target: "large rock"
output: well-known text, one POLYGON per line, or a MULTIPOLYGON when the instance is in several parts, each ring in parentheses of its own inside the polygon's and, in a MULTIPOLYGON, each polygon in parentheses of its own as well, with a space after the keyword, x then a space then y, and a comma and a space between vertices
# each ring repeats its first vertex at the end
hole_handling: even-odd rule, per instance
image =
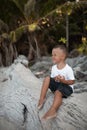
MULTIPOLYGON (((22 125, 24 128, 25 122, 27 122, 29 116, 29 125, 31 121, 31 120, 36 119, 38 118, 38 114, 36 109, 37 101, 39 96, 39 92, 40 90, 39 86, 41 86, 41 82, 33 75, 29 69, 25 68, 23 64, 18 63, 18 64, 12 66, 6 69, 6 68, 1 70, 0 72, 1 76, 3 73, 3 75, 0 79, 1 79, 0 82, 0 116, 2 116, 6 119, 16 124, 20 128, 22 125), (33 115, 35 116, 32 116, 33 115)), ((37 120, 38 125, 39 124, 39 120, 37 120)), ((31 130, 31 127, 30 128, 31 130)))
POLYGON ((69 98, 65 99, 63 99, 63 103, 58 112, 57 118, 50 120, 45 121, 41 121, 41 118, 46 111, 48 110, 52 103, 54 95, 49 91, 48 91, 47 95, 47 99, 42 110, 38 111, 37 109, 37 105, 40 93, 42 82, 41 80, 36 78, 32 72, 22 64, 20 63, 15 64, 17 65, 14 64, 8 68, 4 68, 0 69, 0 130, 86 130, 87 128, 87 82, 83 81, 84 82, 78 82, 78 80, 75 84, 75 92, 69 98))

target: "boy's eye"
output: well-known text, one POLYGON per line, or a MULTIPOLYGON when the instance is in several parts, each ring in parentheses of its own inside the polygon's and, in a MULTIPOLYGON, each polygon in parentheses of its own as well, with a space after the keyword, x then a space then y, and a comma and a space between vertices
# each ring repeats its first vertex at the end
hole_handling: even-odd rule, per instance
POLYGON ((56 54, 55 54, 51 56, 56 56, 56 54))

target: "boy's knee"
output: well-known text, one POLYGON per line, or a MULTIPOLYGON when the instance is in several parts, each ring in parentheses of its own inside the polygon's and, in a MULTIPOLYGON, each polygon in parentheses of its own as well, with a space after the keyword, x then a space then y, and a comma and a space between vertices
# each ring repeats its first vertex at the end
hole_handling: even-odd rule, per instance
POLYGON ((56 90, 55 93, 55 95, 59 95, 57 96, 62 97, 63 96, 61 92, 58 90, 56 90))

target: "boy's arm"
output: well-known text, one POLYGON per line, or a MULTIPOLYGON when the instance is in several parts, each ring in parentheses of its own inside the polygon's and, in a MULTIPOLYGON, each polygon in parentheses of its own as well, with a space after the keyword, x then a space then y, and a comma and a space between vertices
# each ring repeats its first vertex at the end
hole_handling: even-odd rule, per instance
POLYGON ((61 82, 65 84, 70 85, 74 84, 75 80, 67 80, 63 79, 65 80, 61 79, 60 78, 60 82, 61 82))
POLYGON ((70 85, 74 84, 75 80, 65 80, 65 77, 63 76, 58 75, 57 77, 56 75, 56 79, 55 77, 56 81, 62 82, 60 83, 66 83, 64 84, 70 85))

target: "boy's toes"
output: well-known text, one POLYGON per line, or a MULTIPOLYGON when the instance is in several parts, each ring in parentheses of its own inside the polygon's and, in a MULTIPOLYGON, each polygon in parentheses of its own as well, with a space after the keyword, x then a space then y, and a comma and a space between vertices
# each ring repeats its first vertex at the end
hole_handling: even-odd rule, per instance
POLYGON ((54 115, 51 115, 45 118, 48 120, 51 119, 56 118, 57 114, 56 112, 54 115))
POLYGON ((42 118, 43 121, 43 119, 46 120, 51 119, 56 117, 57 115, 57 113, 52 111, 48 111, 42 118))

